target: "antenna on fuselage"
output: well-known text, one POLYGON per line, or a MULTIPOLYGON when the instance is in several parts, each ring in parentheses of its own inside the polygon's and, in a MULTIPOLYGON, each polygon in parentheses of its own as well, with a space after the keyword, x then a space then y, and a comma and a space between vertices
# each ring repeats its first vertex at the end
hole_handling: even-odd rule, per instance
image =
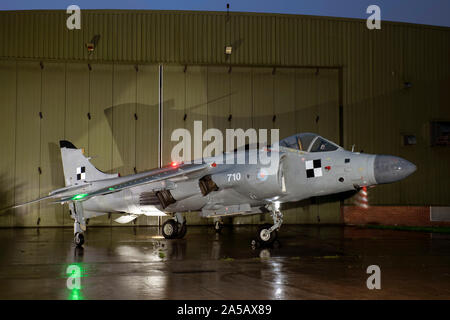
POLYGON ((354 145, 353 143, 351 152, 354 152, 355 144, 354 145))

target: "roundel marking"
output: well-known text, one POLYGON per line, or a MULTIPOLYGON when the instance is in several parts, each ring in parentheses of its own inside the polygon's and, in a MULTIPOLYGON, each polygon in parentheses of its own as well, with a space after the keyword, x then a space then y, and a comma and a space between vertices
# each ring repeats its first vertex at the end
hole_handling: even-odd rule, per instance
POLYGON ((258 171, 257 178, 261 181, 266 181, 268 177, 268 174, 266 170, 262 168, 259 172, 258 171))

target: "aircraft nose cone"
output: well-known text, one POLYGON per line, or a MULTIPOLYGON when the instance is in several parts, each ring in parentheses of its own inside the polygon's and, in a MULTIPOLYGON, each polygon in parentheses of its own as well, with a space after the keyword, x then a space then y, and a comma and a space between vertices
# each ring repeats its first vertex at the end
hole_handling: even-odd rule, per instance
POLYGON ((387 155, 376 155, 374 165, 374 169, 375 179, 378 184, 390 183, 394 182, 399 181, 407 177, 416 171, 417 167, 412 163, 406 160, 399 157, 387 155))

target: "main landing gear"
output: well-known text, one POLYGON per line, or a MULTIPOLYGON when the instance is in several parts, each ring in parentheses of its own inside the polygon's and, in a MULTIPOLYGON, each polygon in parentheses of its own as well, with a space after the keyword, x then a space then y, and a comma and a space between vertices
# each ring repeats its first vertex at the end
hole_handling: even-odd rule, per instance
MULTIPOLYGON (((279 205, 271 203, 266 207, 271 211, 271 215, 274 222, 274 225, 267 224, 261 225, 258 229, 257 236, 257 240, 259 244, 267 246, 273 244, 276 239, 277 239, 278 235, 278 231, 281 226, 283 222, 283 215, 279 209, 279 205)), ((254 239, 252 245, 256 244, 254 239)))
POLYGON ((162 224, 161 230, 164 237, 164 238, 169 239, 182 239, 185 235, 187 231, 187 227, 185 218, 183 217, 181 213, 176 213, 173 219, 170 219, 166 221, 162 224))

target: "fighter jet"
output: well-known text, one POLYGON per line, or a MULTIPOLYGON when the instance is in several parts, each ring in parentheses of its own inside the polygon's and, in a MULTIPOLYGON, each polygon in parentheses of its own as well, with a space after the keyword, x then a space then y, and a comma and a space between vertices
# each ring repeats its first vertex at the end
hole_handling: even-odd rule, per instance
POLYGON ((276 156, 276 165, 263 161, 258 157, 255 163, 231 164, 223 159, 231 154, 225 153, 190 163, 172 163, 167 166, 140 173, 122 177, 117 174, 103 173, 92 165, 89 158, 69 141, 60 141, 61 153, 66 187, 51 192, 45 197, 27 203, 50 199, 57 203, 68 203, 71 216, 74 220, 74 241, 77 247, 83 245, 87 219, 110 213, 118 213, 122 214, 116 221, 120 223, 129 223, 140 215, 153 216, 172 216, 161 225, 161 232, 166 239, 184 238, 187 228, 183 212, 198 211, 202 217, 214 219, 216 228, 220 228, 220 219, 228 216, 270 213, 273 220, 273 225, 263 225, 259 227, 256 237, 261 244, 269 244, 274 241, 283 222, 281 204, 321 196, 339 193, 379 184, 392 183, 406 178, 416 170, 416 166, 407 160, 392 155, 375 155, 349 151, 315 133, 299 133, 282 140, 275 146, 248 146, 234 150, 231 156, 236 158, 243 155, 248 160, 252 151, 264 150, 276 156))

